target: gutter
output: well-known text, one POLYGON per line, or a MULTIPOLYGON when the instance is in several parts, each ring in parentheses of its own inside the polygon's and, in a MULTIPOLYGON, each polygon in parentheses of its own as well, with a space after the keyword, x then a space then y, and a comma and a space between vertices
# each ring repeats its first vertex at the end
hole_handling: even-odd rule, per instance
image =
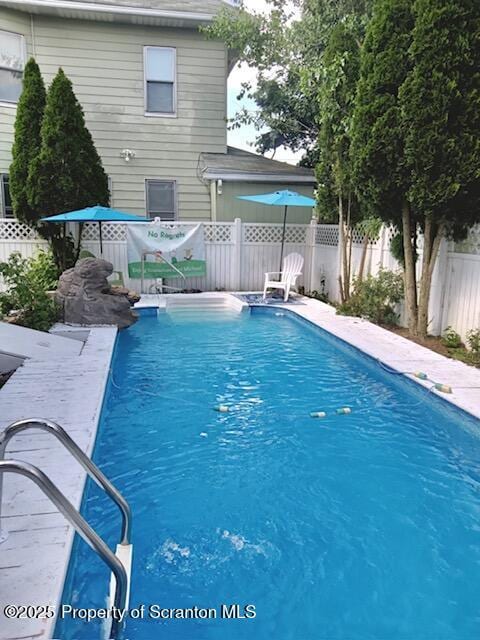
POLYGON ((302 183, 316 185, 317 182, 314 176, 291 174, 282 174, 252 173, 243 173, 239 172, 235 173, 223 172, 221 171, 215 172, 207 170, 203 172, 203 177, 209 180, 216 180, 221 179, 226 181, 235 182, 291 182, 302 183))
POLYGON ((160 10, 114 5, 104 5, 88 2, 74 2, 67 0, 8 0, 2 5, 24 11, 39 10, 43 9, 50 10, 55 14, 61 11, 86 12, 91 12, 108 16, 129 17, 135 17, 172 20, 184 20, 190 22, 201 23, 210 22, 216 17, 212 14, 204 14, 188 12, 160 10))

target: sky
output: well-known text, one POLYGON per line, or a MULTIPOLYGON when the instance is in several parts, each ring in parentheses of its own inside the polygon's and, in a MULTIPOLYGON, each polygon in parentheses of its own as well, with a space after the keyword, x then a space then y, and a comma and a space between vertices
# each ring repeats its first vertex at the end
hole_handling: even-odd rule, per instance
MULTIPOLYGON (((231 118, 244 107, 250 111, 254 111, 258 108, 255 102, 248 98, 243 98, 241 101, 237 100, 237 96, 240 92, 242 82, 249 81, 255 86, 256 70, 244 64, 240 66, 238 64, 231 73, 229 77, 228 86, 228 117, 231 118)), ((256 137, 256 132, 254 126, 241 126, 243 127, 228 132, 228 144, 232 146, 244 149, 248 151, 255 152, 253 145, 256 137)), ((297 164, 303 153, 294 153, 289 150, 282 147, 278 149, 275 154, 275 159, 293 164, 297 164)), ((266 0, 245 0, 246 8, 264 12, 268 10, 268 6, 266 0)), ((265 155, 272 157, 272 151, 265 155)))

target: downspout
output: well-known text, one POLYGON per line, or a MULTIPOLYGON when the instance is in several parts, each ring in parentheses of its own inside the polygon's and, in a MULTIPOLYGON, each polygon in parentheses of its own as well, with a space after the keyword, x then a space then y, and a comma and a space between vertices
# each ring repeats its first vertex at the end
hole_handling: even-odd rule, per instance
POLYGON ((211 221, 216 223, 217 219, 217 185, 216 180, 210 180, 210 187, 211 209, 211 221))

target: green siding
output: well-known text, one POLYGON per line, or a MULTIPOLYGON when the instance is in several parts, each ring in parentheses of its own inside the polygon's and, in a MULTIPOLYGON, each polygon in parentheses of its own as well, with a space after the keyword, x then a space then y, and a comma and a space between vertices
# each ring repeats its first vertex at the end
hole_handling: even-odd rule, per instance
MULTIPOLYGON (((228 183, 224 181, 222 187, 222 195, 217 195, 217 221, 232 221, 236 218, 241 218, 243 222, 253 222, 276 223, 283 222, 284 211, 283 207, 270 206, 239 200, 236 196, 264 194, 279 190, 288 189, 310 197, 314 197, 314 186, 276 183, 252 183, 232 182, 228 183)), ((308 223, 312 217, 312 209, 300 207, 289 207, 288 212, 288 223, 308 223)))
MULTIPOLYGON (((208 190, 197 176, 198 157, 201 152, 225 153, 226 149, 226 50, 222 42, 206 41, 197 31, 121 24, 111 24, 34 15, 33 24, 35 48, 34 54, 48 84, 61 65, 72 81, 77 95, 84 109, 86 120, 106 169, 112 180, 113 205, 140 214, 145 214, 145 195, 144 182, 146 178, 173 179, 177 181, 179 218, 187 219, 210 219, 210 200, 208 190), (144 117, 143 50, 144 45, 177 47, 177 117, 144 117), (121 149, 134 149, 137 158, 127 164, 120 156, 121 149)), ((0 108, 0 173, 9 167, 15 108, 0 108)), ((24 13, 0 10, 0 27, 22 33, 30 38, 30 16, 24 13)))

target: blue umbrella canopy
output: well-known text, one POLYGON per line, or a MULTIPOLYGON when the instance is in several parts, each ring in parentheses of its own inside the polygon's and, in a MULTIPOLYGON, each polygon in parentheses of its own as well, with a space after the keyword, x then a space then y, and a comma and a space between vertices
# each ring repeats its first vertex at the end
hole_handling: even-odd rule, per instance
POLYGON ((41 222, 60 223, 77 222, 81 223, 86 222, 99 222, 99 231, 100 251, 103 255, 102 229, 101 222, 121 222, 125 223, 138 222, 146 222, 147 218, 124 212, 98 205, 97 206, 89 207, 83 209, 47 217, 41 218, 41 222))
POLYGON ((281 273, 283 259, 287 214, 288 206, 308 207, 312 208, 316 205, 316 201, 312 198, 287 190, 280 190, 271 193, 247 196, 237 196, 238 199, 259 203, 271 206, 284 206, 284 215, 282 236, 279 271, 281 273))
POLYGON ((272 206, 296 206, 313 208, 316 203, 314 199, 288 190, 282 190, 266 194, 246 196, 237 196, 238 199, 261 203, 272 206))
POLYGON ((123 212, 110 208, 99 206, 94 206, 57 215, 42 218, 41 221, 46 222, 59 223, 78 222, 147 222, 146 218, 132 214, 123 212))

